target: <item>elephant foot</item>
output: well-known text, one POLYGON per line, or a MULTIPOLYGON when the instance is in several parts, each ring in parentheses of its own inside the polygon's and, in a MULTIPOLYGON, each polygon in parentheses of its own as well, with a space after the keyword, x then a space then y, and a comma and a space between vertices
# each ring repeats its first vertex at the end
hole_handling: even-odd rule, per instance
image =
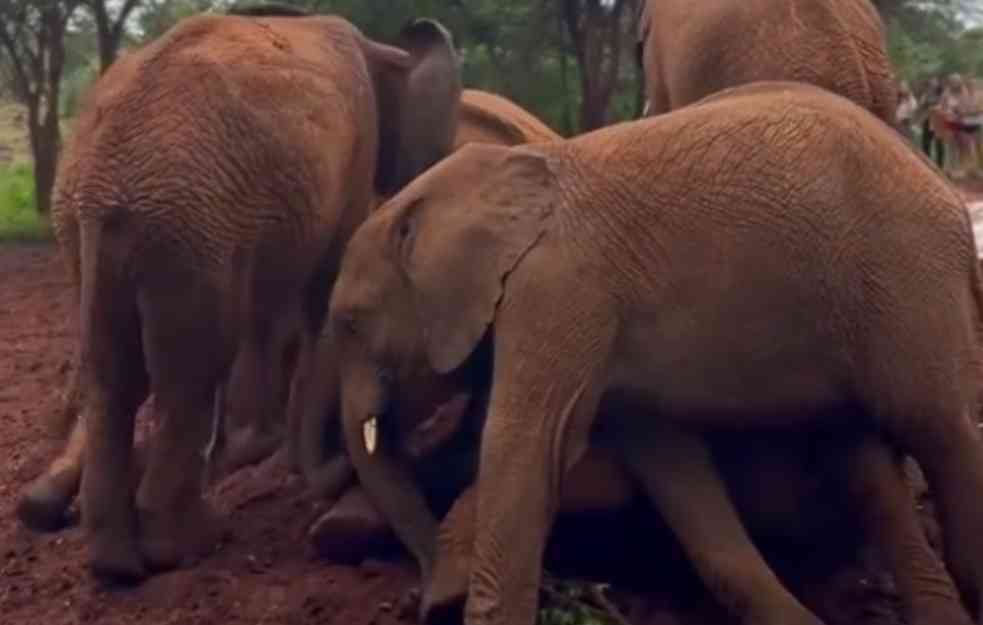
POLYGON ((68 514, 68 510, 74 498, 77 488, 77 479, 73 485, 61 483, 57 478, 45 474, 38 478, 27 487, 23 493, 17 507, 17 514, 22 523, 31 530, 41 532, 52 532, 60 530, 71 524, 73 520, 68 514))
POLYGON ((352 485, 356 479, 354 469, 346 456, 340 455, 314 469, 305 471, 305 478, 308 483, 308 488, 313 497, 324 500, 329 500, 338 498, 346 488, 352 485))
POLYGON ((322 558, 345 564, 357 564, 370 555, 382 550, 384 546, 393 542, 394 537, 388 525, 381 515, 369 502, 360 488, 352 488, 327 512, 314 523, 308 533, 310 539, 322 558))
POLYGON ((112 532, 103 532, 98 536, 93 536, 91 546, 91 552, 89 564, 93 576, 104 582, 115 585, 134 585, 146 578, 147 572, 143 559, 136 542, 132 537, 122 536, 112 532))
POLYGON ((429 582, 425 585, 419 613, 419 622, 429 625, 449 625, 463 623, 463 612, 468 590, 470 570, 470 560, 465 556, 438 553, 433 574, 429 582))
POLYGON ((141 541, 141 550, 148 565, 153 571, 160 572, 177 568, 187 561, 197 559, 212 551, 221 538, 223 529, 223 523, 200 498, 196 503, 183 509, 164 512, 140 510, 142 536, 141 541))

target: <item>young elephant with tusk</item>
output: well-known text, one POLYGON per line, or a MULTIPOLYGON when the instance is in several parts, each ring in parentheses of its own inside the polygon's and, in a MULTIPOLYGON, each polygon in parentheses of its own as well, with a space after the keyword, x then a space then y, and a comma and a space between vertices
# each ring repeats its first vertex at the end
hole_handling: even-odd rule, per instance
POLYGON ((470 625, 529 625, 534 621, 544 545, 559 506, 566 472, 584 455, 594 423, 611 429, 614 447, 678 538, 706 585, 746 623, 813 625, 820 622, 782 585, 751 542, 713 465, 703 435, 712 430, 762 428, 796 431, 822 426, 846 437, 880 431, 920 462, 937 497, 945 530, 947 563, 970 611, 977 612, 983 578, 983 510, 967 504, 965 493, 983 489, 983 448, 973 420, 980 410, 981 282, 970 225, 961 198, 885 124, 851 102, 822 89, 798 83, 757 83, 725 91, 671 114, 610 127, 567 141, 512 148, 469 145, 429 170, 372 215, 351 239, 330 303, 330 327, 337 334, 345 439, 361 483, 420 563, 426 580, 433 573, 433 547, 420 539, 436 532, 433 516, 386 434, 427 379, 459 376, 478 352, 493 353, 488 415, 481 434, 475 537, 465 620, 470 625), (366 453, 363 423, 379 417, 374 453, 366 453))

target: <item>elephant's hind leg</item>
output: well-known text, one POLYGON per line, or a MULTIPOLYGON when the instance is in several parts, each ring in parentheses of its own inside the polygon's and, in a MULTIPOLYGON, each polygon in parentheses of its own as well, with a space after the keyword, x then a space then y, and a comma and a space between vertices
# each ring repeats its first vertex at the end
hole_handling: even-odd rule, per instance
POLYGON ((80 406, 80 383, 78 359, 76 354, 76 363, 65 396, 61 411, 52 416, 51 429, 60 437, 66 437, 66 443, 57 456, 47 467, 23 492, 17 508, 17 515, 27 527, 35 531, 56 531, 69 524, 68 509, 79 491, 85 444, 85 433, 84 426, 78 417, 80 406))
POLYGON ((650 424, 625 423, 626 429, 620 432, 618 443, 629 466, 682 545, 698 573, 719 601, 741 617, 743 623, 759 625, 820 625, 821 621, 798 601, 782 584, 751 540, 733 505, 702 436, 676 429, 671 426, 657 427, 650 424))
POLYGON ((67 515, 68 509, 78 492, 82 473, 82 465, 86 441, 86 434, 83 421, 77 420, 70 434, 66 445, 55 459, 46 469, 44 473, 34 480, 23 492, 17 510, 18 516, 27 527, 36 531, 55 531, 67 525, 70 520, 67 515))
POLYGON ((83 341, 83 356, 80 374, 83 386, 80 438, 75 441, 81 447, 74 450, 85 455, 81 481, 82 520, 90 538, 90 565, 97 576, 116 581, 134 581, 145 576, 144 564, 137 544, 137 521, 133 505, 131 483, 135 418, 137 410, 149 393, 140 335, 140 320, 127 288, 120 286, 115 292, 106 294, 101 306, 90 314, 92 326, 83 341))
POLYGON ((152 442, 147 467, 136 496, 141 534, 141 547, 148 564, 156 570, 166 570, 179 566, 186 556, 196 555, 211 545, 215 537, 215 522, 202 496, 217 390, 228 370, 232 352, 230 339, 223 333, 216 315, 218 294, 205 285, 189 279, 182 282, 180 292, 169 289, 160 294, 150 292, 141 299, 148 367, 155 392, 155 406, 159 427, 152 442))
POLYGON ((843 480, 854 502, 859 505, 867 539, 873 542, 890 569, 899 592, 906 622, 912 625, 970 625, 971 621, 961 604, 955 585, 928 542, 914 507, 914 498, 906 480, 901 462, 893 450, 874 436, 867 436, 849 447, 843 467, 843 480))
MULTIPOLYGON (((897 306, 897 312, 870 335, 865 384, 857 385, 862 400, 879 427, 916 460, 924 472, 938 508, 943 529, 946 563, 971 614, 979 621, 983 594, 983 507, 975 500, 983 490, 983 444, 977 424, 980 384, 983 374, 978 359, 975 302, 969 302, 963 307, 948 306, 946 313, 925 315, 915 306, 897 306)), ((958 301, 958 297, 942 292, 932 301, 958 301)), ((919 280, 938 280, 934 274, 914 277, 919 280)))

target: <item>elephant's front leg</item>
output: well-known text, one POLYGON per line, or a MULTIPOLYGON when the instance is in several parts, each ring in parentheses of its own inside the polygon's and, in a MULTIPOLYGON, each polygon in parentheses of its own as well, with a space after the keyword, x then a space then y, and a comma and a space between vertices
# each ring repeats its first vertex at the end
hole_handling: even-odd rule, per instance
POLYGON ((667 426, 658 426, 634 420, 619 430, 619 444, 630 467, 680 542, 700 576, 717 599, 748 625, 820 625, 821 621, 804 607, 781 583, 752 542, 731 501, 702 436, 667 426))
POLYGON ((559 500, 562 476, 577 454, 586 448, 590 421, 596 413, 603 383, 603 365, 610 342, 609 333, 595 321, 566 326, 585 329, 567 338, 507 334, 507 326, 499 328, 495 343, 495 366, 489 414, 483 431, 477 488, 478 502, 474 563, 471 570, 464 620, 469 625, 532 625, 536 619, 543 553, 559 500))

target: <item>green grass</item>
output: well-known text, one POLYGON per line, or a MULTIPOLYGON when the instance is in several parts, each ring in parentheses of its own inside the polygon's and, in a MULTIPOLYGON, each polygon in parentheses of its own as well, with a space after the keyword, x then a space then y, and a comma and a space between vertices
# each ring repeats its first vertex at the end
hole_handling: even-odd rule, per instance
POLYGON ((34 182, 30 164, 20 163, 15 165, 0 168, 0 242, 11 241, 35 241, 50 238, 49 226, 36 210, 34 196, 34 182))

